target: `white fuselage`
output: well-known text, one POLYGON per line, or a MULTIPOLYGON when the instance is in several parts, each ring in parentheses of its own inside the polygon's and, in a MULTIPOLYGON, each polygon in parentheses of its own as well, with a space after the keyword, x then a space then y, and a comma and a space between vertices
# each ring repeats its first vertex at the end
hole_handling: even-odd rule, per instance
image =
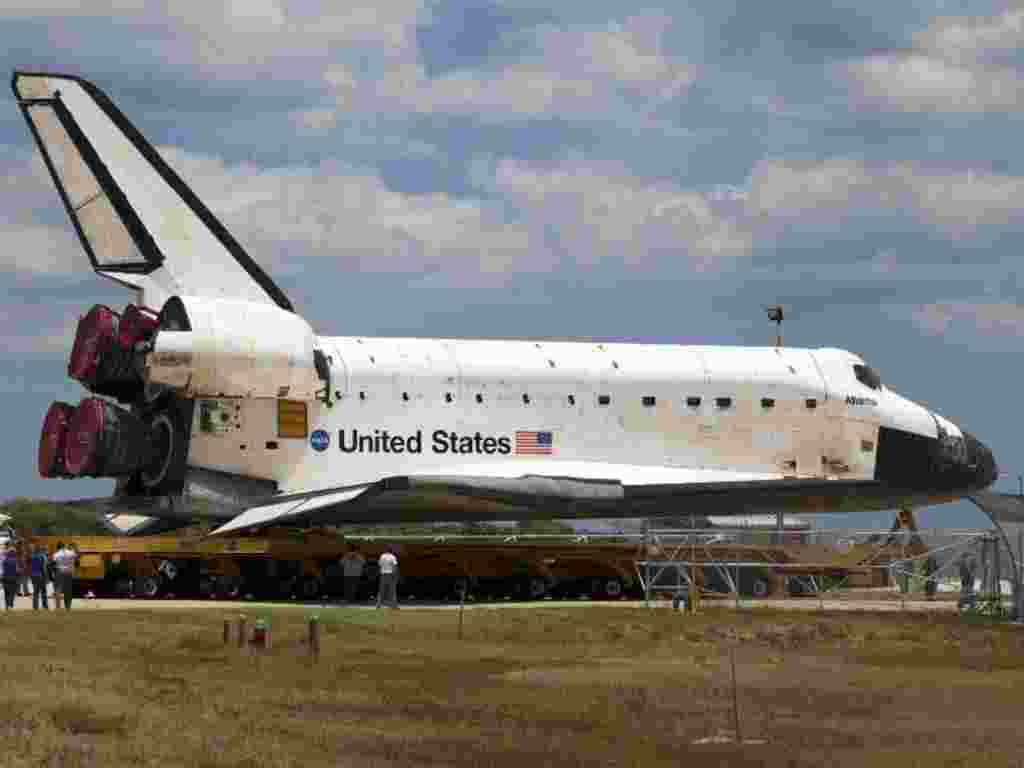
POLYGON ((616 466, 621 476, 642 471, 641 482, 675 482, 677 470, 699 471, 708 482, 727 470, 730 478, 807 477, 865 479, 873 477, 879 424, 889 424, 934 438, 936 431, 932 414, 886 389, 872 390, 854 379, 852 366, 861 359, 840 350, 551 342, 320 337, 317 342, 330 364, 332 405, 308 401, 308 434, 323 429, 317 451, 308 439, 278 437, 278 402, 271 398, 204 399, 227 418, 212 430, 199 429, 200 398, 192 431, 189 465, 274 480, 284 492, 372 482, 389 475, 456 474, 521 475, 535 473, 575 476, 585 468, 616 466), (516 441, 516 432, 550 432, 550 453, 539 455, 516 441))

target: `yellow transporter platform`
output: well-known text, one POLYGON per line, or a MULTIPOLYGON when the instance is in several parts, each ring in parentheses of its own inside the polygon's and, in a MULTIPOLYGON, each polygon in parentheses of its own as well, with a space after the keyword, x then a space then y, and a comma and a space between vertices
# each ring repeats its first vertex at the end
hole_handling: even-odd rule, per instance
MULTIPOLYGON (((640 592, 636 563, 647 560, 673 560, 696 565, 727 562, 758 563, 761 567, 745 571, 762 582, 755 591, 781 592, 785 576, 826 574, 847 578, 850 585, 882 586, 888 575, 877 566, 911 555, 905 546, 856 545, 843 551, 798 540, 743 544, 723 541, 704 545, 648 545, 638 539, 599 540, 568 536, 475 536, 393 537, 343 536, 327 532, 274 529, 263 536, 209 539, 197 534, 126 537, 101 536, 61 537, 75 544, 80 554, 78 580, 83 589, 93 589, 102 594, 132 594, 150 598, 165 593, 234 597, 251 592, 270 598, 313 597, 340 592, 340 559, 352 545, 367 559, 364 592, 372 590, 376 560, 387 546, 398 554, 404 592, 418 597, 439 598, 456 596, 461 589, 483 596, 533 598, 554 594, 615 598, 640 592)), ((33 541, 54 552, 59 537, 36 537, 33 541)), ((706 575, 698 568, 698 583, 706 575)))

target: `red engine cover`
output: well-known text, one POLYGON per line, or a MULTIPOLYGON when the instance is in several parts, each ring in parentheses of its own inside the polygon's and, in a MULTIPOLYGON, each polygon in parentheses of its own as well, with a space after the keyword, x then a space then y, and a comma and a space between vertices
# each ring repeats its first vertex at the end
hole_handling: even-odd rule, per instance
POLYGON ((64 457, 68 426, 74 409, 70 404, 59 402, 53 402, 48 410, 44 419, 40 440, 38 454, 38 468, 41 476, 48 478, 66 476, 66 471, 64 461, 64 457))
POLYGON ((79 321, 68 367, 69 377, 84 383, 89 382, 96 374, 99 360, 115 337, 117 325, 117 316, 108 306, 96 305, 79 321))
POLYGON ((65 470, 74 477, 94 471, 104 426, 104 401, 97 398, 88 398, 80 402, 72 415, 68 427, 64 455, 65 470))
POLYGON ((117 341, 119 345, 131 349, 134 344, 147 338, 156 330, 159 324, 159 313, 149 308, 128 304, 121 317, 118 327, 117 341))

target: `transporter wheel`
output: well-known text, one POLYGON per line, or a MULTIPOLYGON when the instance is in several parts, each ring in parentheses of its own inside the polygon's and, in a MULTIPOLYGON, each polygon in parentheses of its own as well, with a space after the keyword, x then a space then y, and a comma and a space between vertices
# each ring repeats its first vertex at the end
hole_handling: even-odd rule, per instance
POLYGON ((464 596, 468 597, 470 586, 469 580, 465 578, 457 578, 452 583, 451 589, 455 600, 459 600, 464 596))
POLYGON ((154 576, 144 576, 136 580, 136 593, 138 597, 149 599, 154 599, 160 594, 160 582, 158 578, 154 576))
POLYGON ((614 577, 605 580, 603 586, 603 596, 609 599, 619 599, 623 596, 624 588, 621 579, 614 577))
POLYGON ((754 597, 759 598, 764 598, 768 596, 770 589, 768 581, 766 579, 758 577, 753 580, 751 587, 751 592, 754 597))
POLYGON ((544 598, 548 591, 548 585, 545 579, 538 577, 534 577, 529 580, 527 587, 527 593, 530 600, 539 600, 544 598))
POLYGON ((198 588, 199 594, 201 598, 208 599, 214 597, 216 590, 216 580, 212 577, 208 576, 200 577, 198 588))
POLYGON ((316 576, 308 576, 303 579, 300 586, 302 600, 314 600, 321 595, 322 588, 321 582, 316 576))
POLYGON ((219 598, 230 600, 237 600, 241 593, 241 585, 240 580, 234 577, 226 576, 219 576, 216 582, 216 593, 219 598))
POLYGON ((283 578, 276 583, 274 600, 286 601, 293 599, 297 594, 300 586, 295 578, 283 578))

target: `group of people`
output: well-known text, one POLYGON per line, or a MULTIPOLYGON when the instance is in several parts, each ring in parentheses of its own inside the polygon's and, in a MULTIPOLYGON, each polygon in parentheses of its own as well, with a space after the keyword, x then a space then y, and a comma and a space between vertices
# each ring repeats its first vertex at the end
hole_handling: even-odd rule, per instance
POLYGON ((37 545, 31 553, 26 545, 5 544, 0 564, 0 580, 3 586, 5 610, 14 609, 16 596, 32 596, 33 610, 49 610, 48 585, 52 580, 56 609, 63 603, 65 610, 70 610, 73 598, 74 574, 79 555, 73 544, 67 547, 60 541, 51 559, 43 546, 37 545))
MULTIPOLYGON (((398 609, 397 593, 398 571, 398 562, 397 557, 391 548, 386 548, 378 560, 379 578, 377 601, 378 609, 383 604, 398 609)), ((344 598, 347 603, 355 603, 366 562, 365 558, 354 545, 350 545, 347 552, 341 559, 344 584, 344 598)))

